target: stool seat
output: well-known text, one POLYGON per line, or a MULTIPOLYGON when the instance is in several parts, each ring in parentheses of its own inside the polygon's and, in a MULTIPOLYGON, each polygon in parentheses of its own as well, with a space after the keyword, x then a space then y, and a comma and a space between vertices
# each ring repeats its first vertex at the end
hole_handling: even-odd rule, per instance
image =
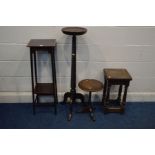
POLYGON ((103 89, 103 85, 100 81, 93 79, 86 79, 81 81, 80 81, 78 85, 80 89, 85 90, 83 91, 91 92, 89 91, 94 92, 95 92, 99 91, 103 89))
POLYGON ((82 35, 86 33, 87 31, 87 29, 82 27, 64 27, 62 30, 63 33, 69 35, 82 35))
POLYGON ((110 79, 117 80, 132 80, 132 77, 131 76, 126 69, 104 69, 104 73, 106 77, 106 78, 110 80, 110 79))

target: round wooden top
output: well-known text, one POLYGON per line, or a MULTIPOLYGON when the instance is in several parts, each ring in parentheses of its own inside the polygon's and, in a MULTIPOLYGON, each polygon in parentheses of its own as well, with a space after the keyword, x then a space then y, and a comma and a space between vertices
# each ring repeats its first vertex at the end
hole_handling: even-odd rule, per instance
POLYGON ((87 29, 82 27, 64 27, 62 30, 63 33, 69 35, 82 35, 86 33, 87 31, 87 29))
POLYGON ((100 81, 93 79, 86 79, 81 81, 80 81, 78 85, 80 89, 84 90, 85 91, 91 92, 95 92, 99 91, 103 89, 103 85, 100 81))

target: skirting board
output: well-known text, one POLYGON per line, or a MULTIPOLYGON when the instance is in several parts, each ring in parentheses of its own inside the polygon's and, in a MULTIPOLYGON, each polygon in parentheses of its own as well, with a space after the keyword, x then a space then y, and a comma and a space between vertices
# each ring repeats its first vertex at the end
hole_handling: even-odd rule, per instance
MULTIPOLYGON (((32 99, 31 92, 0 92, 0 103, 31 103, 32 101, 32 99)), ((127 102, 150 102, 155 101, 155 92, 129 92, 127 96, 127 102)), ((92 101, 96 102, 100 102, 102 99, 102 93, 96 93, 98 94, 93 93, 92 96, 92 101)), ((64 93, 58 93, 58 98, 60 103, 61 102, 63 101, 63 97, 64 93)), ((116 95, 114 94, 116 93, 112 94, 112 96, 116 95)), ((87 98, 87 93, 86 96, 87 98)))

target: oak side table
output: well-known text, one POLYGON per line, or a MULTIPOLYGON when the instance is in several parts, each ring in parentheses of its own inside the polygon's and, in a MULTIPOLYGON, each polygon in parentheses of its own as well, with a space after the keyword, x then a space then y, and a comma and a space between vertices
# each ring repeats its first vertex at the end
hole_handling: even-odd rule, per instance
POLYGON ((112 69, 108 68, 103 70, 104 72, 104 78, 105 82, 104 83, 103 98, 102 100, 104 108, 104 112, 118 112, 123 113, 124 111, 126 100, 128 87, 129 87, 130 82, 132 79, 131 75, 130 75, 126 69, 112 69), (115 99, 110 99, 110 90, 112 85, 118 85, 119 87, 118 93, 118 97, 115 99), (122 90, 124 86, 124 93, 122 96, 122 90))

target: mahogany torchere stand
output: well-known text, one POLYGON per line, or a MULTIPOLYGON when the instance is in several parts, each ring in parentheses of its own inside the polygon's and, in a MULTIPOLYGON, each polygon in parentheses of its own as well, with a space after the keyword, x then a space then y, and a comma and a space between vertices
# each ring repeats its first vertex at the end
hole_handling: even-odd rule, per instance
POLYGON ((55 64, 55 55, 54 55, 56 44, 56 40, 54 39, 33 39, 28 43, 27 47, 30 47, 30 53, 31 71, 32 91, 33 107, 33 114, 35 114, 35 107, 38 106, 54 106, 55 114, 57 113, 57 105, 58 101, 57 92, 56 73, 55 64), (37 66, 36 53, 40 51, 48 51, 51 56, 51 62, 52 74, 53 82, 49 83, 40 83, 39 84, 37 74, 38 76, 37 70, 37 66), (52 95, 54 98, 54 103, 41 103, 39 97, 42 96, 46 96, 48 95, 52 95))
POLYGON ((63 33, 68 35, 72 35, 72 56, 71 73, 71 87, 70 92, 66 92, 64 96, 64 101, 66 104, 68 97, 70 100, 69 109, 68 120, 70 121, 72 117, 72 113, 73 109, 72 104, 75 103, 76 99, 80 99, 82 102, 83 104, 84 102, 84 96, 81 94, 76 92, 76 36, 78 35, 82 35, 86 33, 87 31, 87 29, 86 28, 78 27, 66 27, 62 29, 62 31, 63 33))

